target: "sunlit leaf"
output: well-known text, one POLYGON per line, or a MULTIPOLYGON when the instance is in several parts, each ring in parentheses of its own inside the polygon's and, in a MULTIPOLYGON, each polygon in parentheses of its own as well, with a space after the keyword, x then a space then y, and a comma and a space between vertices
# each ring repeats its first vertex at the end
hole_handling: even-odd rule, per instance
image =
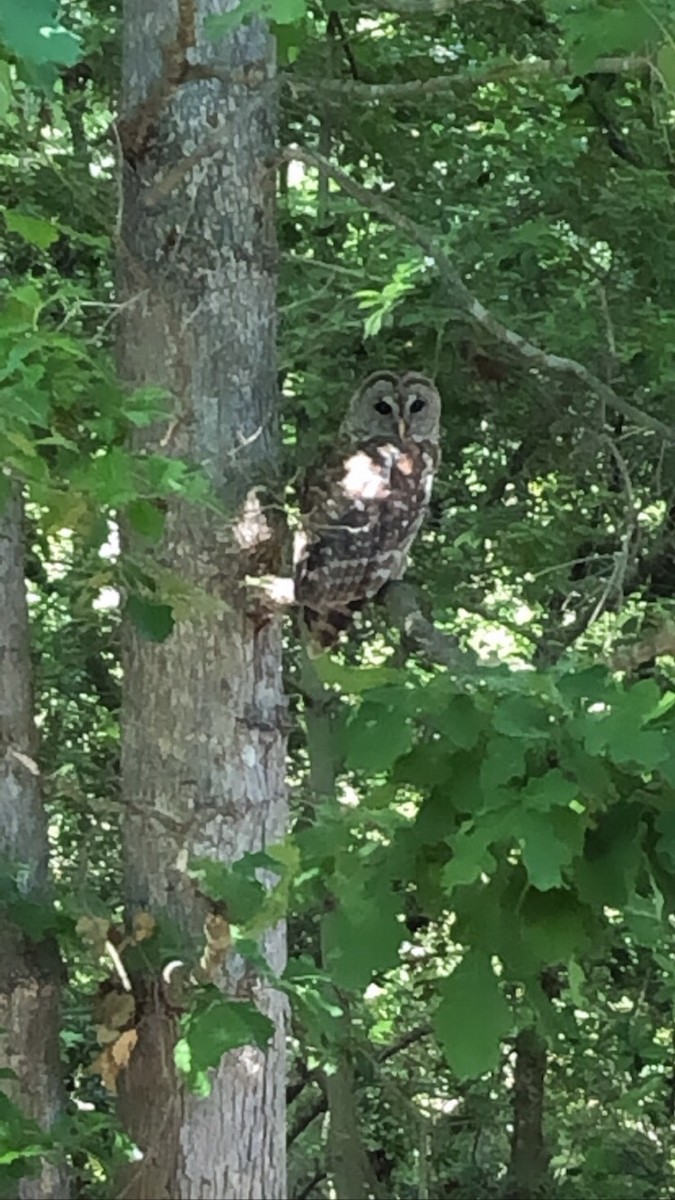
POLYGON ((511 1031, 513 1019, 509 1006, 503 996, 488 956, 480 951, 469 951, 447 980, 438 987, 442 997, 433 1019, 433 1027, 450 1066, 459 1079, 474 1078, 495 1069, 499 1062, 502 1039, 511 1031))
POLYGON ((81 51, 79 38, 64 28, 58 18, 59 6, 56 0, 21 0, 20 4, 12 0, 0 0, 0 38, 18 57, 35 64, 56 63, 71 65, 77 61, 81 51))
POLYGON ((51 221, 24 213, 17 209, 7 209, 4 214, 8 230, 18 234, 24 241, 41 249, 47 249, 59 236, 59 231, 51 221))

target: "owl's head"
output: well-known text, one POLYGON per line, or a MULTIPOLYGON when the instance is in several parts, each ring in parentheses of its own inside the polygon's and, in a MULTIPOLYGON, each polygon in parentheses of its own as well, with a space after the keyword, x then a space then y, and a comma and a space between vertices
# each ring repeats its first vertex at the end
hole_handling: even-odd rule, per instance
POLYGON ((352 439, 357 441, 375 437, 406 440, 437 442, 439 437, 440 411, 441 405, 439 393, 430 379, 412 371, 399 375, 381 370, 368 376, 352 398, 342 429, 352 439))

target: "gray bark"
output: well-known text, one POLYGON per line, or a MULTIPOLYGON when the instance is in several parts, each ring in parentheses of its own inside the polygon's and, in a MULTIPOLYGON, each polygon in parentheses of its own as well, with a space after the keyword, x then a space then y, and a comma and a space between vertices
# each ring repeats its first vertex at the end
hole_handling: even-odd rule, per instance
MULTIPOLYGON (((17 878, 23 895, 36 902, 48 901, 48 860, 47 827, 35 761, 37 750, 33 712, 28 617, 24 577, 24 548, 21 499, 16 488, 0 511, 0 856, 2 868, 9 864, 18 870, 17 878)), ((63 1097, 59 1049, 59 962, 56 948, 48 939, 34 944, 8 920, 0 918, 0 1065, 14 1071, 18 1079, 2 1084, 23 1113, 48 1131, 62 1111, 63 1097)), ((45 1200, 69 1195, 65 1165, 56 1161, 44 1161, 37 1176, 20 1180, 19 1200, 45 1200)))
MULTIPOLYGON (((181 927, 198 958, 206 909, 185 871, 189 856, 207 856, 227 863, 285 836, 285 708, 281 677, 281 634, 277 620, 263 621, 247 605, 243 576, 278 571, 279 530, 254 488, 274 475, 277 451, 275 338, 274 139, 273 47, 265 27, 255 21, 215 44, 203 35, 203 18, 226 7, 217 0, 126 0, 124 30, 123 101, 119 128, 123 157, 123 207, 119 253, 120 299, 127 301, 119 345, 121 370, 128 383, 164 385, 175 398, 175 419, 149 431, 147 448, 201 464, 227 508, 225 517, 177 500, 169 505, 165 538, 154 558, 195 588, 194 613, 182 616, 168 640, 159 645, 143 640, 128 624, 125 632, 122 772, 126 901, 130 915, 142 908, 181 927)), ((284 1004, 281 996, 239 968, 218 981, 230 995, 252 997, 276 1023, 276 1035, 266 1053, 250 1047, 225 1056, 208 1099, 198 1099, 184 1090, 173 1069, 175 1017, 158 978, 136 981, 139 1042, 120 1080, 121 1114, 144 1156, 124 1177, 119 1194, 137 1198, 281 1197, 285 1195, 284 1004)), ((284 968, 285 936, 279 927, 266 936, 264 950, 274 970, 284 968)))

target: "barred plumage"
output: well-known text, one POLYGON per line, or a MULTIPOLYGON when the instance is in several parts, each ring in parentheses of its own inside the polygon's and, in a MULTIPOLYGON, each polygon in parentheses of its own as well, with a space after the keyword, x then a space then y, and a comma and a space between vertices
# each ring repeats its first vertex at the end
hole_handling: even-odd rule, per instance
POLYGON ((388 372, 378 372, 368 377, 354 396, 341 430, 341 443, 323 467, 321 475, 308 480, 302 501, 303 530, 295 545, 295 598, 301 605, 311 641, 320 650, 334 645, 341 631, 349 626, 354 612, 392 580, 400 579, 405 571, 409 551, 423 521, 439 459, 440 396, 432 383, 424 376, 411 372, 398 376, 388 372))

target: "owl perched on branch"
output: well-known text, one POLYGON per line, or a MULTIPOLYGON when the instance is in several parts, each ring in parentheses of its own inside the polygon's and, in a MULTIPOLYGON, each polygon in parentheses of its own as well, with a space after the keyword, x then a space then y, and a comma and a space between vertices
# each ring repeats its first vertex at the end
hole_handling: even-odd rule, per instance
POLYGON ((420 530, 429 502, 439 455, 440 396, 431 380, 411 371, 400 376, 383 370, 369 376, 354 395, 340 431, 340 442, 322 468, 322 473, 307 480, 302 501, 302 529, 295 546, 295 600, 300 606, 311 644, 317 652, 333 646, 358 609, 390 582, 402 578, 412 543, 420 530))

